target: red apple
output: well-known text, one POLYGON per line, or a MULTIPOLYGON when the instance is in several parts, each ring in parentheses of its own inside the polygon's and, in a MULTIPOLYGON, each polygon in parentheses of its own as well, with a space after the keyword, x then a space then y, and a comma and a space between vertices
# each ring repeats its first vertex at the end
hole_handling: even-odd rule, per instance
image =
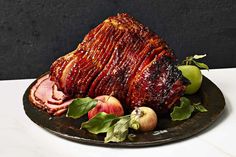
POLYGON ((142 132, 145 132, 154 130, 156 128, 158 119, 156 114, 154 110, 148 107, 140 107, 136 108, 136 109, 132 111, 131 116, 131 120, 136 120, 139 124, 139 126, 138 130, 142 132))
POLYGON ((94 116, 100 112, 104 112, 108 114, 113 114, 117 116, 122 116, 124 115, 124 111, 122 106, 119 100, 112 96, 104 95, 101 96, 99 96, 94 99, 98 100, 98 102, 96 106, 91 110, 88 113, 88 118, 90 119, 94 117, 94 116))

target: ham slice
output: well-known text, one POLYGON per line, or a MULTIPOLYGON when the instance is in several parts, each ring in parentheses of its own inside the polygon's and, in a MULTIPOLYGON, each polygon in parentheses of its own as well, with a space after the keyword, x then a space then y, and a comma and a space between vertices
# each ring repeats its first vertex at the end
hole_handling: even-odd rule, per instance
POLYGON ((52 98, 56 100, 63 100, 67 98, 67 96, 61 91, 59 91, 55 83, 52 87, 53 91, 52 89, 52 98))
POLYGON ((36 84, 31 88, 29 98, 32 103, 39 108, 43 110, 45 110, 50 114, 58 116, 66 112, 68 106, 73 100, 74 99, 69 99, 63 92, 59 91, 56 85, 53 81, 50 80, 50 78, 49 74, 47 74, 37 80, 36 84))

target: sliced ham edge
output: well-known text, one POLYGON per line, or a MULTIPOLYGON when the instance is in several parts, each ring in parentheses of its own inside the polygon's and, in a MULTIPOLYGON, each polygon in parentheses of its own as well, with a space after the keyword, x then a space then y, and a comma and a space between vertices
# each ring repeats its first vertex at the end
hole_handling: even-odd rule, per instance
POLYGON ((54 84, 52 88, 54 89, 52 91, 53 95, 52 93, 52 98, 56 100, 65 100, 67 97, 63 92, 58 90, 58 88, 56 84, 54 84))
POLYGON ((50 81, 50 77, 49 74, 47 74, 38 79, 37 81, 30 90, 29 98, 30 102, 40 109, 45 110, 50 114, 57 116, 59 116, 65 112, 66 112, 68 105, 74 100, 72 99, 68 99, 68 98, 65 94, 58 90, 58 89, 53 81, 50 81))
POLYGON ((44 104, 42 102, 41 103, 39 99, 35 97, 35 93, 38 88, 43 81, 49 78, 49 75, 46 75, 37 80, 36 84, 30 89, 29 99, 33 104, 39 108, 43 109, 44 104))

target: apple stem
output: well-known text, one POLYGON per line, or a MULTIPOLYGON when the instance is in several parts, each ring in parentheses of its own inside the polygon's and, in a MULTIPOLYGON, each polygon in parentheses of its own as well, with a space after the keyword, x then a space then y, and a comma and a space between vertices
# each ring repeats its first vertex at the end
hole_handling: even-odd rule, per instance
POLYGON ((141 111, 137 106, 135 109, 136 114, 138 117, 142 117, 144 115, 143 111, 141 111))
POLYGON ((193 57, 191 55, 190 57, 186 57, 185 62, 186 65, 191 65, 192 63, 193 57))
POLYGON ((107 102, 114 93, 113 91, 112 91, 108 98, 107 98, 105 102, 107 102))

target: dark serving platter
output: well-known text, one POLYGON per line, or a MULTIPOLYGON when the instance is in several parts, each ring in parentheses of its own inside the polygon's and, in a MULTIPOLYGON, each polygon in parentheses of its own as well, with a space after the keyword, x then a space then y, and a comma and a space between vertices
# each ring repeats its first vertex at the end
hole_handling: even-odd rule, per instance
POLYGON ((23 99, 23 103, 25 112, 30 119, 37 124, 48 131, 61 137, 77 142, 92 145, 97 145, 111 147, 138 147, 155 146, 165 144, 172 142, 177 141, 193 136, 207 128, 217 120, 224 110, 225 102, 223 94, 217 86, 207 78, 204 75, 202 85, 200 89, 196 94, 188 97, 194 102, 201 102, 208 110, 208 112, 202 113, 194 113, 190 119, 184 121, 176 122, 171 121, 170 117, 163 118, 159 118, 158 127, 154 131, 143 133, 132 133, 132 138, 123 142, 117 143, 105 143, 103 142, 105 135, 103 134, 95 135, 90 133, 85 130, 80 129, 81 123, 87 120, 86 116, 76 120, 68 118, 63 115, 59 117, 52 117, 44 111, 40 110, 31 104, 28 98, 30 89, 36 82, 35 80, 28 88, 24 94, 23 99))

